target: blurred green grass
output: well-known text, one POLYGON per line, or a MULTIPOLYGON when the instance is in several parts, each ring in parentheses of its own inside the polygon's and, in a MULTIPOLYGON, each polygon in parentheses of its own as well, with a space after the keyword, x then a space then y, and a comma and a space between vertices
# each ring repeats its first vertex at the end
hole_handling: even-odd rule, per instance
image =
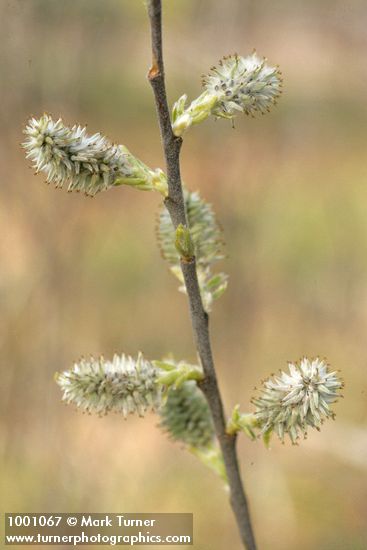
MULTIPOLYGON (((63 115, 66 121, 87 123, 91 131, 102 131, 153 166, 163 165, 151 91, 145 77, 150 60, 148 27, 142 2, 109 0, 66 0, 62 2, 9 0, 0 4, 2 97, 1 102, 0 300, 1 394, 0 404, 1 504, 6 511, 193 511, 196 547, 205 550, 239 547, 235 524, 219 481, 155 429, 155 417, 125 422, 114 416, 101 419, 84 416, 62 405, 52 374, 67 367, 81 355, 143 350, 148 357, 160 357, 172 350, 177 358, 195 359, 185 297, 177 293, 177 284, 161 260, 153 231, 160 198, 123 188, 89 199, 48 188, 29 170, 20 146, 22 129, 29 113, 63 115)), ((240 442, 240 455, 261 549, 292 550, 363 549, 367 541, 366 427, 367 229, 367 205, 365 139, 367 122, 365 49, 367 9, 363 2, 283 2, 279 4, 233 0, 226 2, 166 1, 166 67, 170 102, 186 91, 193 97, 199 92, 200 75, 222 55, 235 51, 244 54, 254 48, 282 67, 285 77, 285 92, 276 110, 262 119, 237 121, 235 130, 222 121, 206 123, 190 132, 184 142, 182 164, 184 181, 213 204, 224 229, 228 256, 222 267, 230 274, 230 287, 212 313, 212 331, 218 372, 228 409, 238 401, 245 409, 259 379, 305 354, 326 356, 332 365, 341 369, 346 382, 345 399, 336 406, 337 419, 298 448, 275 444, 270 452, 248 441, 240 442)))

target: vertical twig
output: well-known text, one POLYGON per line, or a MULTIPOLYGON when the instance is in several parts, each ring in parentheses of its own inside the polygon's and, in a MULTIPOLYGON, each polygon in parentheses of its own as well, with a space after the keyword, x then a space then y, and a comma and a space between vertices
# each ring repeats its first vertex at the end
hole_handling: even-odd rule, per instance
MULTIPOLYGON (((222 401, 217 382, 212 353, 209 332, 209 318, 203 307, 197 275, 195 259, 189 262, 180 262, 188 295, 193 332, 197 349, 203 368, 205 378, 200 385, 209 405, 213 417, 216 433, 222 452, 230 489, 230 501, 238 526, 244 546, 249 550, 256 550, 256 545, 252 529, 248 506, 240 474, 236 448, 236 436, 226 434, 222 401)), ((182 139, 174 136, 172 130, 165 85, 162 40, 162 11, 161 0, 149 0, 148 8, 151 28, 152 48, 152 65, 148 75, 154 94, 167 170, 169 194, 165 202, 175 228, 181 223, 188 226, 185 212, 181 178, 180 173, 180 154, 182 139)))

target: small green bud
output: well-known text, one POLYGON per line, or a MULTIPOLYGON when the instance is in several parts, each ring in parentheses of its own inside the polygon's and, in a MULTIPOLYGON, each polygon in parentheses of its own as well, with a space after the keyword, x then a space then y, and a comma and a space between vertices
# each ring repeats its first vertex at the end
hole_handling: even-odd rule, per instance
POLYGON ((191 380, 199 381, 203 379, 204 375, 201 367, 189 364, 183 361, 177 363, 172 360, 160 361, 156 360, 151 363, 157 368, 160 373, 157 380, 158 383, 169 387, 170 386, 178 387, 186 381, 191 380))
POLYGON ((175 236, 175 246, 182 260, 188 262, 192 260, 194 256, 195 252, 194 244, 190 235, 190 231, 187 227, 182 224, 179 224, 176 229, 175 236))
POLYGON ((212 274, 212 265, 224 258, 223 250, 224 246, 221 229, 217 221, 211 206, 203 200, 197 192, 191 192, 184 190, 185 209, 187 216, 189 231, 183 226, 178 228, 178 237, 167 209, 163 207, 159 219, 157 234, 163 257, 171 264, 170 269, 180 282, 179 291, 186 292, 181 266, 181 260, 183 256, 189 259, 194 255, 196 260, 198 277, 202 300, 206 311, 210 312, 214 300, 220 297, 226 289, 228 277, 225 273, 212 274))
POLYGON ((232 411, 232 415, 228 421, 226 430, 228 434, 233 435, 240 431, 244 432, 252 440, 256 439, 256 435, 253 429, 257 427, 257 421, 255 415, 250 413, 246 414, 241 413, 239 409, 240 405, 236 405, 232 411))
POLYGON ((175 123, 175 122, 179 116, 181 116, 184 112, 187 99, 187 94, 184 94, 178 99, 174 105, 172 113, 172 122, 175 123))
POLYGON ((185 111, 185 103, 187 99, 186 95, 182 96, 175 104, 173 108, 173 114, 172 118, 173 122, 172 128, 175 135, 179 137, 192 125, 200 123, 211 115, 212 110, 218 101, 217 95, 208 92, 204 92, 196 100, 195 99, 185 111))

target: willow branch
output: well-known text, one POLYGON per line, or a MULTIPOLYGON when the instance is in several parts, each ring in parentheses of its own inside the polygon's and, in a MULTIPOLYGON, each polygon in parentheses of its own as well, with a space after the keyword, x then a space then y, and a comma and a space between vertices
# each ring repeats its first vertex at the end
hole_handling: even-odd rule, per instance
MULTIPOLYGON (((209 332, 209 318, 203 307, 196 269, 195 258, 188 262, 180 262, 188 295, 191 319, 195 343, 202 365, 205 377, 200 386, 208 402, 213 418, 216 433, 222 452, 230 489, 230 500, 244 546, 249 550, 256 550, 256 545, 251 524, 248 505, 241 478, 236 449, 236 436, 226 434, 223 406, 215 371, 209 332)), ((162 9, 161 0, 149 0, 148 9, 151 29, 152 47, 152 65, 149 71, 148 75, 154 94, 163 148, 165 156, 169 193, 165 203, 175 228, 181 223, 188 227, 184 204, 184 199, 180 171, 180 154, 182 139, 175 136, 172 131, 165 84, 162 41, 162 9)))

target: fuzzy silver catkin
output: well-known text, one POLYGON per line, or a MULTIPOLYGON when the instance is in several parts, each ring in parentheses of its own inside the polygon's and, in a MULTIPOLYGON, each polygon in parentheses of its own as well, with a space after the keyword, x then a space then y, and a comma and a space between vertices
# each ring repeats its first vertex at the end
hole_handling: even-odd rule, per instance
POLYGON ((156 189, 164 194, 166 193, 166 183, 164 174, 160 170, 152 171, 132 155, 124 146, 113 144, 106 138, 99 133, 88 135, 85 128, 75 125, 70 128, 64 125, 61 119, 54 121, 49 115, 45 114, 38 119, 34 118, 30 119, 25 129, 26 141, 22 144, 27 152, 26 156, 31 160, 36 172, 42 171, 46 173, 48 183, 53 182, 57 188, 66 186, 68 191, 79 191, 92 196, 113 186, 123 184, 131 185, 143 190, 156 189))
POLYGON ((215 436, 213 422, 207 401, 195 381, 191 380, 181 384, 178 388, 172 387, 169 388, 166 401, 159 412, 161 419, 160 427, 165 430, 172 439, 183 442, 188 445, 199 449, 209 447, 213 442, 215 436))
POLYGON ((183 95, 174 105, 172 116, 173 122, 173 131, 176 136, 181 136, 191 125, 199 123, 212 115, 218 118, 233 119, 237 114, 242 113, 253 116, 257 113, 263 114, 270 110, 270 107, 276 103, 282 88, 282 80, 279 68, 267 65, 265 58, 260 58, 255 52, 245 58, 236 54, 221 59, 218 66, 211 68, 209 74, 203 77, 204 92, 186 108, 187 95, 183 95))
POLYGON ((74 365, 72 369, 56 375, 56 381, 63 393, 62 399, 67 403, 72 403, 85 412, 103 415, 112 412, 122 413, 125 418, 130 414, 135 413, 142 417, 148 409, 157 410, 161 403, 161 387, 157 383, 158 370, 139 353, 137 360, 123 354, 114 356, 112 361, 91 358, 82 360, 74 365))
POLYGON ((263 434, 275 432, 282 441, 287 433, 293 444, 297 443, 301 434, 306 438, 308 426, 319 430, 324 420, 335 416, 330 407, 340 396, 340 391, 344 386, 343 382, 338 376, 336 372, 330 372, 327 364, 318 358, 311 360, 305 358, 299 363, 289 363, 289 373, 281 371, 279 375, 273 375, 264 382, 260 395, 252 400, 256 408, 255 415, 257 424, 263 434))
POLYGON ((243 57, 236 54, 224 58, 219 62, 219 66, 212 68, 209 74, 202 81, 207 92, 218 95, 218 101, 212 109, 212 114, 217 117, 232 118, 240 112, 249 115, 253 115, 259 112, 263 114, 275 103, 281 92, 281 73, 277 67, 268 66, 265 58, 261 58, 254 52, 251 56, 243 57))

